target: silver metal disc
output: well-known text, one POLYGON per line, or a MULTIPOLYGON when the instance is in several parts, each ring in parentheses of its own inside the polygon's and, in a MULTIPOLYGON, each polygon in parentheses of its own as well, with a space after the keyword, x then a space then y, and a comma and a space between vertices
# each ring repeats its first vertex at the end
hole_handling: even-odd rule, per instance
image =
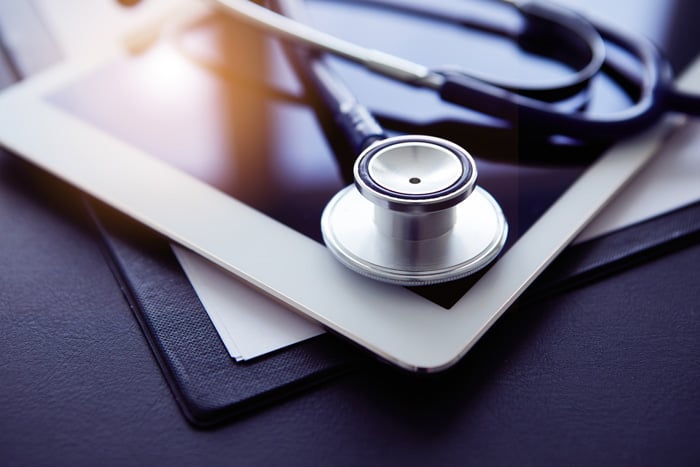
POLYGON ((421 142, 412 141, 403 143, 396 143, 376 152, 368 164, 368 174, 376 183, 390 191, 407 194, 428 194, 442 190, 456 183, 459 179, 463 172, 462 163, 454 153, 438 145, 421 142))
POLYGON ((453 280, 473 274, 494 260, 503 247, 507 236, 507 222, 498 204, 489 193, 478 186, 468 198, 456 206, 456 221, 453 229, 440 237, 417 241, 399 239, 379 232, 374 222, 374 204, 362 196, 354 186, 350 186, 337 193, 327 206, 322 216, 321 225, 324 241, 331 252, 345 265, 356 272, 381 281, 408 286, 425 285, 453 280))

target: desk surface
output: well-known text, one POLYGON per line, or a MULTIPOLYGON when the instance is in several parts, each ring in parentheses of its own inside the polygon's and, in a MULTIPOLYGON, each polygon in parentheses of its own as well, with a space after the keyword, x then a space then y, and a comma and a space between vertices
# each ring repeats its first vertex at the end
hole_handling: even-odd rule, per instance
POLYGON ((700 293, 696 271, 700 256, 699 244, 548 301, 512 310, 454 370, 432 377, 413 377, 377 363, 277 404, 243 416, 222 427, 201 432, 184 420, 82 214, 81 196, 6 154, 0 166, 0 217, 3 227, 0 255, 4 279, 0 282, 1 426, 0 453, 8 465, 91 464, 103 461, 125 464, 221 464, 244 460, 246 465, 339 464, 457 464, 698 465, 700 454, 696 439, 700 424, 700 365, 700 323, 697 309, 700 293))
POLYGON ((184 464, 307 465, 322 464, 399 465, 700 465, 700 449, 696 440, 700 427, 700 364, 699 282, 695 272, 700 261, 699 243, 609 278, 535 304, 514 307, 454 370, 428 377, 405 374, 378 363, 368 363, 364 368, 210 430, 198 430, 185 421, 109 268, 83 208, 83 196, 14 157, 3 153, 0 157, 0 454, 4 465, 184 464))

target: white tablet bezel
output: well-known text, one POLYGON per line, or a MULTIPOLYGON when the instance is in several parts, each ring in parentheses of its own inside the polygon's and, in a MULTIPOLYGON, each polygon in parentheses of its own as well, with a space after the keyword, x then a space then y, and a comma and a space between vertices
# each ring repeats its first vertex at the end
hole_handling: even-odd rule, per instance
POLYGON ((652 157, 679 119, 669 118, 648 132, 617 145, 590 167, 451 309, 445 309, 400 286, 379 283, 355 273, 340 265, 323 245, 266 216, 218 190, 51 104, 44 96, 50 95, 112 59, 64 64, 17 85, 0 95, 0 142, 10 150, 205 257, 282 303, 398 366, 413 371, 438 371, 449 367, 463 356, 546 266, 624 184, 652 157))

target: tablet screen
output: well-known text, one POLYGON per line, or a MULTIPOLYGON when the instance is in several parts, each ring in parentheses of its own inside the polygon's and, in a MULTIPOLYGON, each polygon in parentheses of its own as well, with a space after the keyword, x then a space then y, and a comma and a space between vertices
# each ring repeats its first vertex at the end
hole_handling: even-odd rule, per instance
MULTIPOLYGON (((312 106, 309 91, 298 81, 279 44, 251 29, 219 16, 210 16, 164 36, 157 44, 140 53, 121 59, 48 96, 50 102, 93 125, 198 178, 314 240, 321 242, 320 215, 328 200, 348 182, 354 156, 322 112, 312 106)), ((472 129, 483 121, 483 116, 440 102, 434 94, 372 76, 354 66, 336 61, 332 62, 362 102, 373 110, 390 133, 408 131, 450 137, 476 156, 480 184, 500 202, 510 226, 507 249, 527 230, 587 167, 578 162, 582 149, 552 150, 542 146, 531 146, 526 136, 513 132, 490 132, 472 129), (564 164, 546 166, 539 159, 563 157, 564 164)), ((510 63, 510 73, 530 78, 533 73, 543 73, 545 77, 566 72, 555 65, 528 56, 526 60, 503 43, 449 27, 423 22, 418 26, 432 29, 429 41, 415 41, 416 20, 374 10, 369 17, 364 9, 341 4, 318 2, 312 11, 317 22, 360 42, 375 41, 375 46, 431 66, 449 62, 443 54, 452 53, 451 63, 510 63), (343 19, 352 14, 373 19, 359 32, 343 19), (387 37, 382 22, 391 20, 397 33, 387 37), (499 48, 508 60, 489 60, 499 48), (412 34, 402 34, 401 28, 411 28, 412 34)), ((421 288, 418 293, 448 308, 469 289, 470 279, 444 285, 421 288)), ((600 77, 594 84, 596 98, 591 104, 593 110, 612 110, 628 105, 628 98, 600 77)), ((587 156, 599 149, 583 151, 587 156)))

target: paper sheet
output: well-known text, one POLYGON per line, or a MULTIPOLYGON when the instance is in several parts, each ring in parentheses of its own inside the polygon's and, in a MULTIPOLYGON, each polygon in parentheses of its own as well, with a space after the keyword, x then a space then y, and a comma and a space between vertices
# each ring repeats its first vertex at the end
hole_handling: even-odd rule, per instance
POLYGON ((228 272, 211 263, 193 252, 173 244, 172 248, 191 282, 230 355, 238 360, 247 360, 323 333, 323 328, 300 317, 276 302, 264 296, 237 280, 228 272))
POLYGON ((579 236, 575 242, 580 242, 635 223, 691 203, 700 200, 700 121, 692 121, 676 133, 656 157, 650 163, 615 199, 579 236))

